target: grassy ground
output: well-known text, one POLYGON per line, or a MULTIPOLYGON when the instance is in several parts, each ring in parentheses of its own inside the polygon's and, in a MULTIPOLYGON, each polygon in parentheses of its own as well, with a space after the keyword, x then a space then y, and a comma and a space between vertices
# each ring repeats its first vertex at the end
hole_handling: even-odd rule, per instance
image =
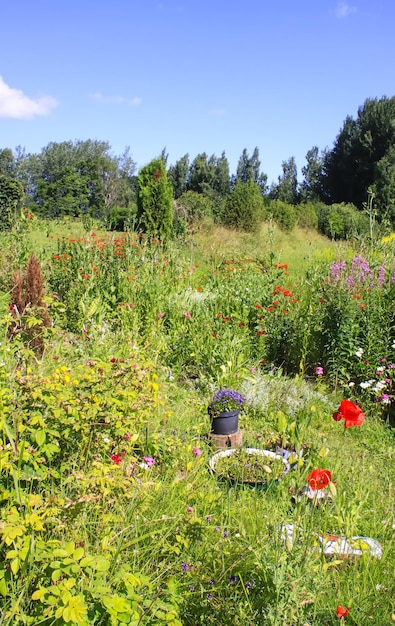
MULTIPOLYGON (((53 327, 43 356, 31 355, 18 334, 10 341, 7 293, 2 293, 1 392, 1 542, 0 593, 3 597, 0 624, 59 626, 64 624, 197 626, 201 624, 224 626, 324 626, 344 622, 336 615, 339 605, 349 610, 347 624, 383 626, 394 623, 395 514, 393 433, 377 416, 367 415, 363 425, 346 429, 331 418, 341 399, 320 379, 285 378, 279 370, 264 374, 252 363, 237 364, 237 345, 233 363, 222 360, 212 381, 174 374, 154 350, 160 331, 140 343, 126 325, 110 330, 102 324, 90 338, 53 327), (248 401, 240 420, 244 446, 275 449, 278 443, 304 451, 297 464, 277 483, 271 482, 263 488, 228 484, 209 471, 209 461, 214 451, 208 436, 210 426, 207 409, 213 385, 229 384, 235 382, 248 401), (316 534, 372 537, 380 543, 383 555, 379 559, 367 549, 359 556, 323 556, 316 534), (320 505, 305 495, 309 474, 317 467, 331 472, 332 480, 320 505), (295 542, 286 541, 281 528, 287 524, 294 526, 295 542)), ((313 233, 297 231, 287 235, 264 226, 256 236, 213 227, 198 229, 179 255, 202 276, 227 260, 254 258, 258 263, 287 264, 293 281, 324 259, 329 263, 345 249, 313 233)), ((34 250, 48 265, 59 236, 78 237, 87 234, 82 225, 52 224, 32 230, 24 243, 25 250, 34 250)), ((169 350, 183 343, 187 321, 181 300, 179 332, 169 350)), ((187 274, 180 288, 185 290, 192 278, 187 274)))

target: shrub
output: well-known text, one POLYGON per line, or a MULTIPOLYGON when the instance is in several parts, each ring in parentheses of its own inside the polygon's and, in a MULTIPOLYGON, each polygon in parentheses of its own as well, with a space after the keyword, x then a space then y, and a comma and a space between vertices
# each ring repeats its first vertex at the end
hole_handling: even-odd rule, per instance
POLYGON ((178 206, 182 209, 188 223, 192 223, 196 221, 200 221, 206 218, 212 217, 212 201, 206 196, 191 190, 182 194, 178 201, 178 206))
POLYGON ((108 229, 112 231, 119 231, 123 232, 132 228, 136 220, 137 207, 136 205, 132 205, 128 207, 113 207, 110 211, 107 221, 106 225, 108 229))
POLYGON ((238 183, 227 197, 225 203, 224 212, 221 220, 224 225, 233 227, 248 231, 254 231, 264 215, 264 202, 259 188, 254 182, 250 181, 246 183, 238 183))
POLYGON ((270 203, 269 208, 269 212, 274 220, 283 231, 292 231, 296 224, 297 220, 297 216, 296 211, 294 206, 286 203, 279 200, 275 200, 270 203))
POLYGON ((139 229, 150 236, 157 237, 162 240, 170 238, 172 231, 173 214, 172 195, 172 188, 167 176, 166 167, 162 159, 155 159, 140 170, 138 177, 137 214, 137 221, 139 229))
POLYGON ((334 239, 347 239, 353 236, 361 234, 365 234, 369 232, 369 220, 367 216, 359 211, 353 204, 340 203, 340 204, 325 205, 321 204, 317 205, 318 225, 318 230, 325 235, 334 239))
POLYGON ((313 203, 307 202, 299 205, 295 208, 297 216, 297 222, 298 226, 308 229, 318 229, 318 217, 317 212, 313 203))

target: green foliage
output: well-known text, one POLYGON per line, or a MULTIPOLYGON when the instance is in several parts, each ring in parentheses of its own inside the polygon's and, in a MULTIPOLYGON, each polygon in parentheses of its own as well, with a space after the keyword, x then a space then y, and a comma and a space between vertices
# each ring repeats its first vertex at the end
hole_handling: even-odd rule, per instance
POLYGON ((277 200, 290 205, 295 205, 299 200, 297 177, 297 169, 294 157, 290 157, 287 161, 283 161, 282 166, 283 174, 278 177, 278 183, 272 186, 269 194, 270 198, 277 200))
POLYGON ((188 223, 191 223, 212 217, 212 202, 207 196, 190 190, 184 193, 179 199, 179 204, 185 211, 185 218, 188 223))
POLYGON ((295 207, 297 218, 297 223, 301 228, 318 230, 318 217, 315 205, 311 202, 306 202, 300 204, 295 207))
POLYGON ((10 229, 12 225, 16 220, 17 212, 21 205, 24 194, 23 187, 20 181, 7 177, 9 176, 0 175, 0 230, 5 230, 10 229))
POLYGON ((172 202, 172 188, 167 176, 165 165, 161 159, 155 159, 141 169, 138 175, 137 218, 138 229, 152 237, 157 237, 161 240, 168 240, 172 232, 173 211, 172 202))
POLYGON ((366 235, 369 231, 369 218, 364 214, 359 211, 351 204, 340 203, 327 206, 322 204, 317 205, 318 223, 318 229, 325 235, 334 239, 348 239, 360 235, 366 235))
MULTIPOLYGON (((389 172, 385 164, 378 169, 379 162, 383 159, 391 158, 389 156, 395 141, 395 129, 393 121, 395 116, 395 97, 390 98, 384 97, 380 99, 367 99, 359 109, 357 118, 347 117, 331 151, 326 152, 323 163, 323 191, 328 201, 332 203, 352 203, 361 209, 366 199, 367 189, 376 184, 383 189, 391 186, 392 167, 389 172)), ((387 207, 381 204, 385 216, 387 207)))
POLYGON ((234 184, 252 182, 256 183, 259 187, 262 194, 265 194, 267 187, 267 176, 260 172, 259 150, 256 146, 251 157, 249 157, 247 150, 244 149, 238 163, 236 175, 234 182, 234 184))
POLYGON ((137 205, 132 205, 127 207, 113 207, 110 211, 106 221, 107 226, 108 230, 113 231, 119 231, 123 232, 132 229, 136 221, 137 209, 137 205))
POLYGON ((168 170, 168 178, 172 185, 174 198, 177 199, 185 193, 187 189, 187 181, 189 169, 189 155, 187 154, 178 160, 174 166, 170 166, 168 170))
POLYGON ((272 217, 276 223, 283 231, 288 232, 292 231, 295 226, 297 222, 297 212, 294 206, 280 200, 274 200, 269 203, 267 211, 272 217))
POLYGON ((224 208, 224 212, 221 218, 221 222, 225 225, 247 231, 254 231, 264 216, 264 204, 260 189, 256 183, 250 181, 246 183, 237 183, 226 199, 224 208))

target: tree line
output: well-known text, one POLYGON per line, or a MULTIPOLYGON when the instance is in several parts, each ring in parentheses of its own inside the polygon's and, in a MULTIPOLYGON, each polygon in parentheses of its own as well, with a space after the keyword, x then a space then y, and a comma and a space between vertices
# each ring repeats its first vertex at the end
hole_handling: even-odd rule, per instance
POLYGON ((167 234, 184 220, 189 221, 209 216, 220 223, 250 230, 264 213, 273 215, 283 228, 290 228, 295 220, 307 226, 317 226, 329 234, 340 236, 346 221, 358 221, 354 214, 374 213, 379 222, 393 224, 395 220, 395 97, 368 100, 358 109, 356 118, 348 116, 338 134, 331 149, 314 146, 306 153, 306 163, 302 169, 302 182, 298 181, 295 160, 293 156, 282 162, 282 174, 269 187, 266 174, 262 172, 258 147, 250 155, 245 148, 239 159, 235 173, 231 175, 225 151, 219 157, 202 153, 191 160, 188 153, 169 166, 166 150, 138 171, 128 146, 121 156, 114 155, 108 142, 99 140, 51 142, 38 154, 27 154, 22 147, 0 149, 0 211, 2 227, 6 228, 11 224, 13 214, 22 203, 29 211, 46 218, 87 215, 104 220, 118 228, 133 222, 136 227, 158 233, 167 234))

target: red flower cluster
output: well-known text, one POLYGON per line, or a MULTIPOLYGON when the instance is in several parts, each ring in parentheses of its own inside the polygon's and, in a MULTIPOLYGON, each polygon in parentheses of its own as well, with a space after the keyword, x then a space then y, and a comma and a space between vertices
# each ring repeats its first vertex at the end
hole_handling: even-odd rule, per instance
POLYGON ((308 476, 307 479, 312 490, 319 490, 323 488, 328 486, 329 482, 333 479, 330 471, 325 469, 317 468, 312 471, 308 476))
POLYGON ((340 605, 338 606, 337 607, 336 614, 338 619, 346 618, 348 615, 350 611, 350 608, 346 608, 340 605))
POLYGON ((348 428, 354 426, 359 426, 363 424, 365 418, 361 408, 356 405, 352 402, 348 400, 343 400, 340 404, 339 408, 333 415, 333 419, 336 421, 345 420, 344 428, 348 428))

